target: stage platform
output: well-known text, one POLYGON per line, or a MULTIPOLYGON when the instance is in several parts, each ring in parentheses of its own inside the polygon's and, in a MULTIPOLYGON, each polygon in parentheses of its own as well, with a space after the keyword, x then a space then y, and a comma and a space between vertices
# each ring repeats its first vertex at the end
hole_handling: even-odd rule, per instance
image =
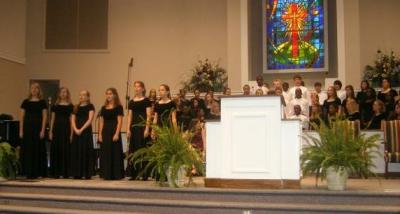
POLYGON ((400 213, 400 179, 383 179, 371 178, 366 180, 360 179, 349 179, 348 190, 341 192, 334 192, 326 190, 326 183, 320 182, 319 188, 315 188, 315 177, 308 177, 301 180, 301 189, 296 190, 240 189, 217 189, 204 187, 204 178, 200 177, 194 178, 194 184, 189 187, 177 189, 175 188, 161 187, 153 181, 130 181, 126 179, 117 181, 106 181, 96 178, 89 180, 57 179, 45 179, 31 180, 19 179, 15 181, 0 182, 0 213, 132 213, 244 213, 248 214, 261 213, 384 213, 400 213))

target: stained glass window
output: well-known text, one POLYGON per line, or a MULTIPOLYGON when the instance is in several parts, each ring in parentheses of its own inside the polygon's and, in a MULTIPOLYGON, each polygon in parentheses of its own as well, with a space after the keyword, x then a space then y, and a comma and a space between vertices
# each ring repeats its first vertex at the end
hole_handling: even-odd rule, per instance
POLYGON ((265 66, 267 72, 293 71, 294 72, 301 70, 316 71, 322 71, 327 68, 327 61, 326 57, 327 49, 325 18, 324 0, 265 0, 265 40, 265 66))

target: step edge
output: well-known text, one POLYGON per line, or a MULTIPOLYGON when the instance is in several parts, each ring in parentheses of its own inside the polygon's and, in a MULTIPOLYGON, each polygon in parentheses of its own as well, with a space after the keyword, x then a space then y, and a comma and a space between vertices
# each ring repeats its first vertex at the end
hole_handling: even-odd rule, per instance
POLYGON ((78 199, 70 197, 62 196, 55 197, 54 195, 24 194, 17 194, 19 193, 5 195, 0 192, 0 200, 13 200, 36 201, 53 202, 76 203, 95 203, 114 204, 123 205, 134 204, 144 206, 156 206, 179 207, 222 208, 226 209, 230 208, 235 209, 263 209, 296 210, 307 210, 344 211, 350 210, 367 211, 386 211, 391 212, 393 211, 400 212, 400 206, 386 205, 355 205, 319 204, 312 207, 308 204, 284 204, 287 207, 281 207, 283 203, 275 203, 247 202, 220 202, 198 201, 195 200, 191 201, 183 201, 163 199, 164 200, 154 199, 134 199, 112 198, 112 200, 106 198, 86 196, 83 196, 78 199))

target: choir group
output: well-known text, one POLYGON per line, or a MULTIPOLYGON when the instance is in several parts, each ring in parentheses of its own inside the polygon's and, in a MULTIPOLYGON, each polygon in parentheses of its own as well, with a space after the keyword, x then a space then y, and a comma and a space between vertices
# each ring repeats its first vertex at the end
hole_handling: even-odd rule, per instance
MULTIPOLYGON (((22 174, 31 179, 42 177, 89 179, 95 175, 95 160, 92 121, 98 116, 98 137, 97 142, 100 146, 100 177, 106 180, 122 179, 126 176, 133 180, 140 179, 147 180, 147 174, 139 178, 140 166, 134 166, 130 164, 124 169, 124 156, 121 135, 124 113, 116 88, 107 88, 105 95, 105 101, 96 117, 95 112, 95 106, 91 103, 89 91, 84 90, 79 93, 79 102, 73 106, 68 88, 60 88, 56 102, 51 108, 48 138, 50 142, 50 169, 48 169, 45 141, 46 136, 47 112, 48 107, 42 96, 42 92, 39 83, 32 83, 30 89, 29 97, 23 101, 21 107, 21 122, 20 126, 22 174)), ((303 128, 308 128, 309 122, 329 121, 340 115, 352 121, 359 120, 363 129, 379 129, 382 120, 400 120, 400 104, 398 94, 391 86, 387 79, 382 79, 382 89, 376 96, 376 91, 370 87, 368 81, 361 81, 361 90, 356 94, 352 85, 348 85, 342 90, 342 84, 339 80, 335 81, 333 86, 329 86, 327 92, 322 91, 322 84, 317 81, 314 85, 314 90, 310 91, 305 87, 301 76, 296 75, 293 79, 293 87, 289 88, 289 84, 280 80, 274 80, 271 87, 264 83, 262 76, 257 76, 257 86, 243 85, 243 95, 276 95, 281 96, 283 107, 283 117, 290 119, 300 119, 303 123, 303 128)), ((220 103, 213 91, 207 92, 203 100, 199 90, 193 90, 193 99, 187 99, 185 90, 181 89, 178 95, 172 98, 169 86, 164 84, 160 85, 158 95, 155 89, 151 89, 147 97, 144 82, 137 81, 133 84, 135 95, 129 102, 127 111, 126 132, 129 148, 127 149, 129 153, 150 145, 157 134, 151 129, 152 125, 165 125, 193 132, 192 145, 203 152, 204 146, 204 120, 209 119, 218 119, 220 115, 220 103)), ((231 96, 231 90, 225 87, 224 96, 231 96)))
POLYGON ((280 80, 273 80, 271 89, 263 81, 262 75, 257 77, 257 86, 252 88, 248 85, 243 85, 243 95, 248 95, 252 94, 259 95, 267 94, 278 95, 282 96, 283 112, 283 117, 290 119, 298 119, 302 121, 304 129, 313 128, 308 125, 312 122, 317 124, 321 121, 328 123, 338 117, 342 117, 352 121, 358 120, 362 129, 381 129, 381 121, 386 120, 400 120, 400 97, 397 91, 392 88, 388 79, 383 79, 381 83, 381 90, 377 93, 374 88, 370 87, 369 82, 365 80, 361 81, 360 91, 356 93, 352 85, 348 85, 343 88, 341 81, 339 80, 334 81, 333 85, 328 87, 326 92, 322 90, 322 83, 316 82, 312 91, 305 87, 301 76, 295 75, 293 78, 293 87, 289 88, 289 84, 280 80))

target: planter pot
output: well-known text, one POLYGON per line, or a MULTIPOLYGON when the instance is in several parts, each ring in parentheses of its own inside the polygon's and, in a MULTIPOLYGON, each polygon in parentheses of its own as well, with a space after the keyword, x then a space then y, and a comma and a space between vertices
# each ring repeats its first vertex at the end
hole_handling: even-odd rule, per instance
MULTIPOLYGON (((177 176, 177 178, 175 180, 175 185, 176 183, 177 187, 184 187, 185 182, 187 179, 186 172, 186 168, 183 166, 182 165, 178 171, 177 176)), ((168 167, 168 171, 167 169, 166 173, 168 181, 169 187, 175 187, 173 180, 171 177, 170 167, 169 169, 168 167)))
POLYGON ((347 170, 344 169, 346 168, 340 168, 337 172, 333 167, 329 167, 326 171, 327 175, 327 181, 328 189, 331 190, 337 191, 341 191, 345 190, 346 186, 346 183, 348 178, 348 174, 347 170))

